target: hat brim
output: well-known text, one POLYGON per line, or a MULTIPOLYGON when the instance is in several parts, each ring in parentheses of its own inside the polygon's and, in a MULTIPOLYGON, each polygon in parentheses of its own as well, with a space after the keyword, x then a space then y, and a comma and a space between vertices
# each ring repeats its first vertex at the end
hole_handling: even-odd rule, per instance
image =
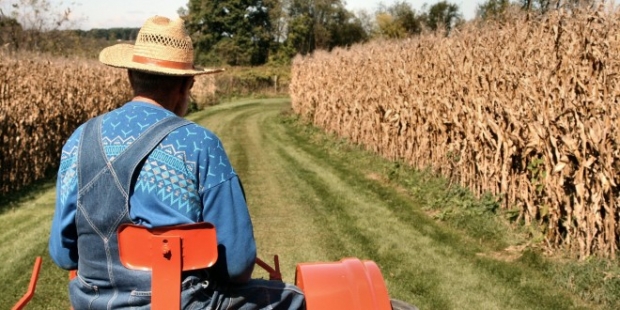
POLYGON ((203 68, 194 66, 192 69, 181 69, 169 68, 151 64, 144 64, 133 61, 133 52, 134 46, 129 44, 118 44, 113 46, 107 47, 102 50, 99 55, 99 61, 106 65, 113 67, 129 69, 147 72, 155 74, 186 76, 191 76, 208 74, 212 74, 224 71, 224 69, 203 68))

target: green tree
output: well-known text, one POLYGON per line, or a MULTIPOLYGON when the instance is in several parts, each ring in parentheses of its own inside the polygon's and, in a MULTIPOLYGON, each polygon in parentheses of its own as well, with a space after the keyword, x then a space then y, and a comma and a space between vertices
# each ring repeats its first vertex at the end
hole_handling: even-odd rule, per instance
POLYGON ((351 12, 345 9, 344 6, 335 7, 330 17, 326 22, 326 28, 329 34, 329 39, 327 42, 327 46, 330 50, 336 47, 350 46, 356 43, 365 41, 368 39, 368 35, 365 31, 361 20, 351 12))
POLYGON ((292 54, 293 57, 295 53, 307 54, 313 51, 316 47, 314 33, 314 22, 312 18, 309 14, 301 14, 289 19, 287 39, 286 40, 285 45, 292 54))
POLYGON ((71 13, 71 9, 67 8, 61 11, 57 11, 58 7, 62 7, 63 3, 57 3, 54 5, 48 0, 16 0, 10 2, 10 6, 4 6, 8 11, 0 10, 0 18, 3 24, 3 37, 9 41, 12 49, 23 49, 44 52, 48 52, 65 53, 67 48, 66 43, 76 40, 74 36, 66 36, 70 33, 59 30, 74 26, 76 21, 70 19, 71 13))
POLYGON ((543 13, 547 12, 550 8, 552 4, 553 0, 520 0, 523 9, 527 11, 539 11, 543 13))
POLYGON ((375 14, 375 18, 377 29, 376 34, 381 37, 388 38, 403 38, 408 36, 420 34, 423 28, 424 18, 422 15, 418 15, 408 2, 400 1, 390 6, 380 5, 375 14))
POLYGON ((256 65, 265 64, 268 58, 270 44, 272 40, 272 27, 269 13, 273 2, 260 0, 189 0, 186 18, 186 26, 194 41, 198 62, 202 64, 256 65))
POLYGON ((432 5, 429 9, 426 16, 426 24, 431 30, 436 31, 439 29, 444 29, 448 33, 460 22, 462 21, 462 16, 459 9, 458 5, 454 4, 451 4, 446 1, 442 1, 432 5))
POLYGON ((424 19, 422 15, 418 15, 408 2, 403 1, 397 2, 388 8, 388 13, 394 17, 394 21, 409 35, 416 35, 421 33, 422 31, 424 19))
POLYGON ((509 0, 488 0, 483 3, 478 5, 476 12, 476 16, 482 19, 486 20, 491 19, 500 18, 504 15, 506 11, 511 5, 509 0))
POLYGON ((20 48, 20 42, 19 38, 22 38, 23 29, 21 25, 15 18, 7 17, 0 13, 0 45, 9 49, 16 50, 20 48))
POLYGON ((287 7, 289 18, 286 45, 290 50, 296 53, 307 54, 312 52, 316 49, 321 49, 330 50, 337 46, 348 46, 352 44, 366 40, 368 36, 363 26, 362 21, 353 14, 347 10, 341 0, 290 0, 287 7))
POLYGON ((374 36, 378 31, 376 23, 376 18, 375 14, 363 9, 357 11, 354 13, 356 18, 363 30, 366 34, 366 36, 370 38, 374 36))
POLYGON ((398 39, 406 37, 406 30, 400 24, 396 22, 395 18, 390 14, 386 12, 377 12, 376 16, 377 32, 380 37, 394 39, 398 39))
POLYGON ((269 13, 269 18, 271 22, 271 35, 272 39, 276 42, 283 42, 286 37, 286 29, 287 17, 286 10, 283 8, 286 6, 287 0, 264 0, 268 7, 270 8, 269 13))
POLYGON ((601 3, 605 3, 605 1, 597 0, 519 0, 518 2, 524 10, 545 13, 551 10, 558 9, 567 9, 569 10, 578 7, 583 7, 594 6, 601 3))

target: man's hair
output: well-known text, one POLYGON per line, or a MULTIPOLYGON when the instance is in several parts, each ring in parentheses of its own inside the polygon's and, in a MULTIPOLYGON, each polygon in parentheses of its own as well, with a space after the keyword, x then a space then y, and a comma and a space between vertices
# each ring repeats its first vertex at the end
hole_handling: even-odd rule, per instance
POLYGON ((181 76, 161 75, 135 70, 131 70, 130 81, 134 91, 134 95, 162 95, 179 84, 181 84, 191 77, 181 76))

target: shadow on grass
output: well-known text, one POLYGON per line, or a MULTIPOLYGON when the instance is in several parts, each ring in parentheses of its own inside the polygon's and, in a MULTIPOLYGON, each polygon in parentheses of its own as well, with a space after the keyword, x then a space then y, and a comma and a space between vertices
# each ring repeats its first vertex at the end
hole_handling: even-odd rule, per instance
POLYGON ((24 189, 17 190, 4 194, 0 195, 0 215, 8 211, 18 207, 26 201, 31 200, 35 198, 42 193, 52 189, 55 187, 56 177, 55 175, 50 176, 35 182, 32 184, 23 188, 24 189))

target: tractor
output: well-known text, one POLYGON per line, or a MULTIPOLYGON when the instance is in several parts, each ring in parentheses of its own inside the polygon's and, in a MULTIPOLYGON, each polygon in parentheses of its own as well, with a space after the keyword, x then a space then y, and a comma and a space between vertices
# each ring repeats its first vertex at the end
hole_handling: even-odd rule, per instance
MULTIPOLYGON (((126 268, 152 272, 152 293, 151 306, 153 310, 171 310, 180 308, 181 272, 206 268, 213 266, 217 259, 217 243, 215 227, 209 222, 198 223, 150 229, 141 226, 130 224, 121 225, 118 230, 120 260, 126 268), (180 288, 175 294, 171 292, 170 287, 180 288)), ((307 310, 418 310, 415 306, 399 300, 390 298, 380 270, 374 261, 349 257, 336 262, 322 262, 300 263, 296 265, 295 284, 304 292, 307 310)), ((42 261, 42 257, 37 257, 35 263, 28 290, 12 309, 22 310, 33 297, 42 261)), ((282 281, 277 254, 274 255, 274 267, 257 258, 256 264, 267 272, 271 281, 282 281)), ((69 271, 69 280, 76 276, 76 271, 69 271)))

